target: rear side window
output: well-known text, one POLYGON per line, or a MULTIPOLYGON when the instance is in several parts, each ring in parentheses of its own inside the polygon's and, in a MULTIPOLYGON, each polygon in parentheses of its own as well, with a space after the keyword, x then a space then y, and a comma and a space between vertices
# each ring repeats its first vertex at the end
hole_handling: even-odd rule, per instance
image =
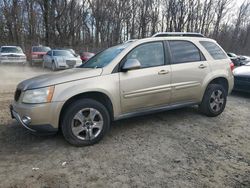
POLYGON ((215 60, 225 59, 228 58, 226 54, 222 51, 221 47, 219 47, 216 43, 208 41, 200 41, 200 43, 209 53, 215 60))
POLYGON ((204 56, 203 55, 197 47, 192 43, 188 41, 169 41, 170 50, 172 55, 172 63, 175 64, 184 63, 201 61, 205 60, 204 56))

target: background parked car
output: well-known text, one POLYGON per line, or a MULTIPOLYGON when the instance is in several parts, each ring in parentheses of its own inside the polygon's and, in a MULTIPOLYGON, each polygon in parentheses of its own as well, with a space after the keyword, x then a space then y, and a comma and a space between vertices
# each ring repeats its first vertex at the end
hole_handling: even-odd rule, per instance
POLYGON ((45 56, 44 54, 43 61, 43 67, 47 67, 52 69, 54 71, 59 69, 63 69, 72 68, 78 66, 79 66, 83 63, 82 62, 79 56, 77 57, 75 57, 72 53, 67 50, 49 50, 45 56))
POLYGON ((82 63, 86 62, 88 60, 96 54, 89 52, 83 52, 79 55, 81 56, 82 63))
POLYGON ((250 57, 248 56, 246 56, 240 55, 239 58, 241 62, 241 65, 245 65, 249 63, 250 63, 250 57))
POLYGON ((233 73, 234 75, 234 90, 239 91, 247 92, 250 93, 250 63, 247 64, 242 66, 235 69, 234 69, 233 73))
POLYGON ((42 63, 43 61, 43 57, 47 52, 51 50, 51 48, 50 47, 42 46, 32 46, 31 55, 31 65, 33 65, 37 63, 42 63))
POLYGON ((227 53, 227 54, 230 58, 234 64, 236 66, 240 66, 244 65, 248 63, 250 63, 250 57, 242 55, 237 55, 233 53, 227 53))
POLYGON ((234 65, 235 66, 241 66, 241 62, 239 56, 235 55, 237 54, 231 53, 227 53, 227 54, 230 58, 234 65))
POLYGON ((0 63, 20 63, 25 64, 27 60, 26 56, 23 52, 23 51, 20 47, 16 46, 2 46, 0 49, 0 63))

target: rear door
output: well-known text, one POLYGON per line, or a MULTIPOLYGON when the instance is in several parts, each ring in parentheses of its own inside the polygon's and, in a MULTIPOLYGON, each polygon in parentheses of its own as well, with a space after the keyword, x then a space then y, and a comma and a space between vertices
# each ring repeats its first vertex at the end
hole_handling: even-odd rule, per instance
POLYGON ((164 44, 162 41, 152 42, 140 45, 136 47, 125 57, 125 62, 127 58, 128 59, 137 59, 141 64, 141 68, 136 70, 131 70, 127 72, 119 72, 120 82, 121 104, 123 114, 124 113, 130 112, 149 107, 153 107, 168 104, 170 100, 171 90, 170 80, 171 76, 171 72, 170 65, 166 63, 165 51, 164 44))
POLYGON ((204 56, 195 44, 189 41, 183 40, 173 40, 169 41, 168 40, 171 56, 172 81, 172 92, 171 103, 195 102, 199 102, 197 101, 200 100, 200 95, 202 91, 202 85, 204 80, 206 76, 209 72, 209 66, 207 61, 206 61, 204 56))

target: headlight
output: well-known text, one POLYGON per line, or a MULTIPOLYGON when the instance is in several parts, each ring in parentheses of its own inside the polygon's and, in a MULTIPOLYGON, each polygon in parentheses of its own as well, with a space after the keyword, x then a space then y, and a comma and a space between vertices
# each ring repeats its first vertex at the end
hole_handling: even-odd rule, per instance
POLYGON ((54 86, 50 86, 50 87, 41 88, 32 90, 29 90, 25 91, 22 102, 25 103, 37 104, 38 103, 47 103, 51 102, 53 96, 54 90, 54 86))

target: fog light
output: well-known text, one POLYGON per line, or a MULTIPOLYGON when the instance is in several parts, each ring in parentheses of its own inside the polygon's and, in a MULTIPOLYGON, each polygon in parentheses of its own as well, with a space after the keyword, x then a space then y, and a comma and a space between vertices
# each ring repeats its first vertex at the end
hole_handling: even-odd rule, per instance
POLYGON ((31 118, 27 116, 23 116, 25 117, 22 117, 22 121, 25 125, 29 125, 31 122, 31 118))

